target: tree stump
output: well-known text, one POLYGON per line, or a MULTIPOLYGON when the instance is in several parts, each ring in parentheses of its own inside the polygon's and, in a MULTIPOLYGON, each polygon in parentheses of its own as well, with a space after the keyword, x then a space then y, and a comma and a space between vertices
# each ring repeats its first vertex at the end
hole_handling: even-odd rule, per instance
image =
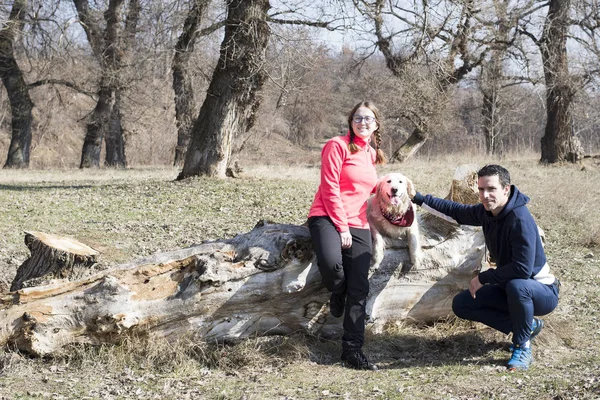
POLYGON ((31 255, 18 269, 9 290, 15 291, 25 287, 36 286, 49 279, 76 279, 81 277, 80 270, 88 268, 96 263, 99 252, 84 244, 70 238, 39 232, 25 232, 25 244, 29 248, 31 255))
MULTIPOLYGON (((154 338, 176 339, 185 336, 196 340, 217 341, 234 341, 256 335, 285 334, 302 331, 327 337, 339 337, 342 332, 342 319, 330 316, 328 304, 329 294, 323 285, 316 263, 308 228, 304 226, 261 222, 251 231, 229 239, 206 242, 192 247, 158 254, 72 281, 64 279, 44 286, 23 288, 0 296, 0 343, 37 356, 54 354, 70 343, 116 343, 133 334, 154 338)), ((479 228, 461 226, 426 212, 419 212, 424 257, 420 267, 402 274, 402 264, 410 262, 406 239, 391 240, 379 268, 370 272, 370 290, 367 302, 367 329, 377 333, 389 325, 407 321, 430 322, 450 316, 452 297, 468 287, 474 270, 481 269, 484 250, 483 234, 479 228)), ((33 264, 45 265, 45 257, 33 264)))

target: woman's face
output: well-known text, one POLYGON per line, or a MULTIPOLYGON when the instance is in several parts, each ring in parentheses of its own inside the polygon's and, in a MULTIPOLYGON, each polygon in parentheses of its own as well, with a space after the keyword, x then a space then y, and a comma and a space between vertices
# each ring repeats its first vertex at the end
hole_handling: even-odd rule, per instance
POLYGON ((365 140, 368 141, 373 133, 378 129, 378 123, 375 119, 375 116, 372 110, 366 107, 362 106, 357 109, 352 117, 352 123, 353 131, 356 135, 365 140))

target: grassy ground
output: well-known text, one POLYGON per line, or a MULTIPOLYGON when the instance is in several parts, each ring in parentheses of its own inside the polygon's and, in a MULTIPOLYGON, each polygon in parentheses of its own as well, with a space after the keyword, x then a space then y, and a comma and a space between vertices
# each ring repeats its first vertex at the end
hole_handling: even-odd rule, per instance
MULTIPOLYGON (((339 343, 299 334, 289 337, 253 338, 235 346, 200 343, 145 343, 134 338, 117 347, 75 347, 59 358, 40 360, 9 351, 0 354, 0 399, 187 399, 499 399, 600 399, 600 367, 598 314, 600 307, 600 212, 596 203, 600 195, 600 165, 590 160, 583 165, 541 166, 534 157, 501 161, 511 170, 514 183, 532 198, 530 209, 545 232, 549 263, 563 283, 559 307, 546 318, 547 326, 534 344, 535 363, 528 372, 509 373, 503 368, 508 356, 508 338, 481 325, 451 319, 428 327, 403 326, 379 335, 368 334, 365 351, 382 369, 376 373, 344 369, 339 363, 339 343)), ((152 253, 180 248, 209 239, 223 238, 249 231, 260 218, 295 224, 303 223, 318 182, 318 167, 247 167, 242 179, 222 180, 199 178, 174 183, 177 171, 171 169, 28 171, 0 171, 0 284, 9 285, 18 266, 29 256, 23 241, 23 231, 36 230, 71 236, 101 251, 100 267, 106 268, 152 253)), ((416 161, 383 167, 381 173, 398 170, 411 177, 420 191, 442 196, 447 194, 455 167, 466 162, 483 164, 483 160, 450 158, 416 161)))

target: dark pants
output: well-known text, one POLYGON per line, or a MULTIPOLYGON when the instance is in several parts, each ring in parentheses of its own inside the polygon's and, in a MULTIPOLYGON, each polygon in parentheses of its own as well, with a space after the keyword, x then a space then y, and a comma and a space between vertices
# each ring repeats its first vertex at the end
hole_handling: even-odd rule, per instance
POLYGON ((345 313, 343 322, 344 334, 342 338, 342 347, 344 351, 361 348, 364 342, 366 297, 369 291, 368 275, 372 251, 372 241, 369 229, 349 228, 352 236, 352 246, 348 249, 342 249, 340 235, 329 217, 310 217, 309 222, 309 227, 315 252, 317 257, 318 267, 324 284, 329 291, 338 294, 346 293, 345 313))
POLYGON ((513 332, 512 342, 517 345, 524 345, 529 339, 532 326, 533 317, 546 315, 554 310, 558 303, 558 285, 545 285, 533 279, 514 279, 507 282, 505 286, 497 285, 485 285, 477 291, 475 300, 470 294, 469 290, 465 290, 454 297, 452 307, 455 314, 460 318, 480 322, 506 334, 513 332))

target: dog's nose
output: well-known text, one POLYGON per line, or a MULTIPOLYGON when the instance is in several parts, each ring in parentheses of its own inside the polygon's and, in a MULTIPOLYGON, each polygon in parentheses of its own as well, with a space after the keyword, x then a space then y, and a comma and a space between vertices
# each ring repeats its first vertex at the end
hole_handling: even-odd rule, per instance
POLYGON ((392 188, 391 190, 392 194, 396 194, 398 191, 398 189, 396 188, 392 188))

